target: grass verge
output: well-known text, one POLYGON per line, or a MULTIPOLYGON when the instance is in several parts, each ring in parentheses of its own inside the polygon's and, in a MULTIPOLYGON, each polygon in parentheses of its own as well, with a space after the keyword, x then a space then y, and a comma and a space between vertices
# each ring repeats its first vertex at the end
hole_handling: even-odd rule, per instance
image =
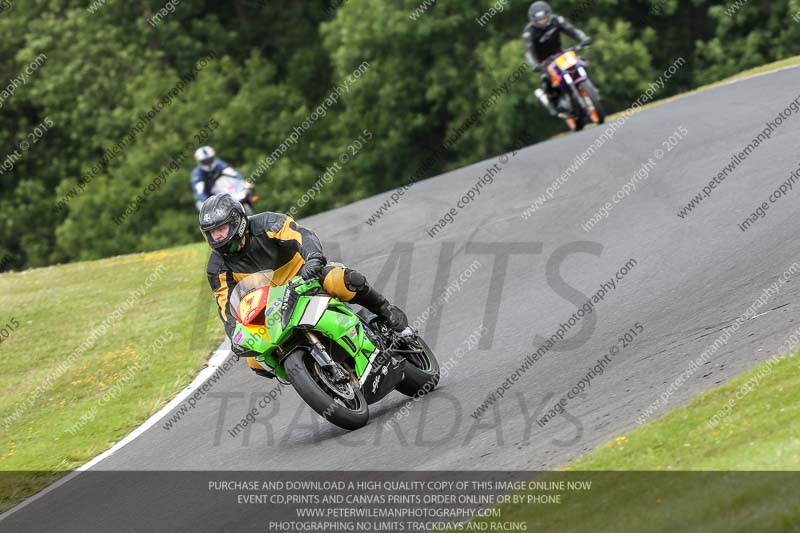
POLYGON ((205 245, 190 245, 164 251, 131 255, 0 275, 0 289, 4 303, 0 323, 0 398, 0 471, 5 472, 0 488, 0 513, 112 446, 156 411, 192 380, 220 339, 221 332, 204 272, 208 251, 205 245), (8 472, 30 472, 23 476, 10 476, 8 472))
POLYGON ((566 470, 789 470, 800 470, 800 364, 800 356, 771 359, 727 383, 703 393, 685 405, 650 423, 645 424, 628 434, 616 438, 601 448, 566 466, 566 470))

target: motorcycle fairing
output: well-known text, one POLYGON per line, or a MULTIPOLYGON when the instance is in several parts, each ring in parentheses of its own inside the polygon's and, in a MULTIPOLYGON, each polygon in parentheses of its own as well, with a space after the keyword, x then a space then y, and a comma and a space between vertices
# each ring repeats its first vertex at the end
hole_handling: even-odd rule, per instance
POLYGON ((240 322, 245 325, 249 325, 255 321, 258 317, 259 313, 265 309, 270 291, 270 287, 267 286, 255 289, 242 298, 237 309, 237 315, 240 322))

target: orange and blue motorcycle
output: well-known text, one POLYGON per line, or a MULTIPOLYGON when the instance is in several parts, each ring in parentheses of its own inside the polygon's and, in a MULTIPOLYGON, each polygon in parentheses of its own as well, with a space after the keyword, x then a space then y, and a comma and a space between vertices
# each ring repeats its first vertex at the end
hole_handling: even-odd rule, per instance
POLYGON ((576 46, 567 49, 547 60, 547 71, 550 77, 551 84, 559 94, 558 99, 554 103, 560 117, 564 118, 571 130, 580 132, 588 123, 602 124, 605 120, 605 114, 600 99, 599 91, 590 79, 587 63, 579 57, 577 53, 582 47, 576 46))

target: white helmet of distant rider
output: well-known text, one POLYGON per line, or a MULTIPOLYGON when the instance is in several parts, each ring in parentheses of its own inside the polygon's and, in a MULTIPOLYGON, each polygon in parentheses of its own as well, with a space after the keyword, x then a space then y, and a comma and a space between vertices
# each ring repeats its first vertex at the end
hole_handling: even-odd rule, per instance
POLYGON ((202 146, 195 151, 194 156, 197 163, 203 170, 207 172, 211 171, 216 159, 216 153, 213 147, 209 146, 202 146))

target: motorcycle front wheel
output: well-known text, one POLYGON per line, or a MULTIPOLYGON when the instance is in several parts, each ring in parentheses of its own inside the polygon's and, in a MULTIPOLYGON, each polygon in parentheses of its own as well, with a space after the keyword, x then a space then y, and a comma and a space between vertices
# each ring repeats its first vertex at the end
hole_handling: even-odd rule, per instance
POLYGON ((334 381, 329 371, 319 365, 306 348, 297 348, 287 358, 284 365, 293 386, 302 399, 318 414, 333 424, 344 429, 353 430, 360 428, 366 425, 369 419, 368 405, 362 391, 354 380, 341 384, 334 381))
POLYGON ((599 91, 588 78, 585 82, 581 83, 578 89, 579 93, 584 101, 583 106, 585 109, 590 120, 596 124, 603 124, 605 121, 605 113, 600 100, 599 91))

